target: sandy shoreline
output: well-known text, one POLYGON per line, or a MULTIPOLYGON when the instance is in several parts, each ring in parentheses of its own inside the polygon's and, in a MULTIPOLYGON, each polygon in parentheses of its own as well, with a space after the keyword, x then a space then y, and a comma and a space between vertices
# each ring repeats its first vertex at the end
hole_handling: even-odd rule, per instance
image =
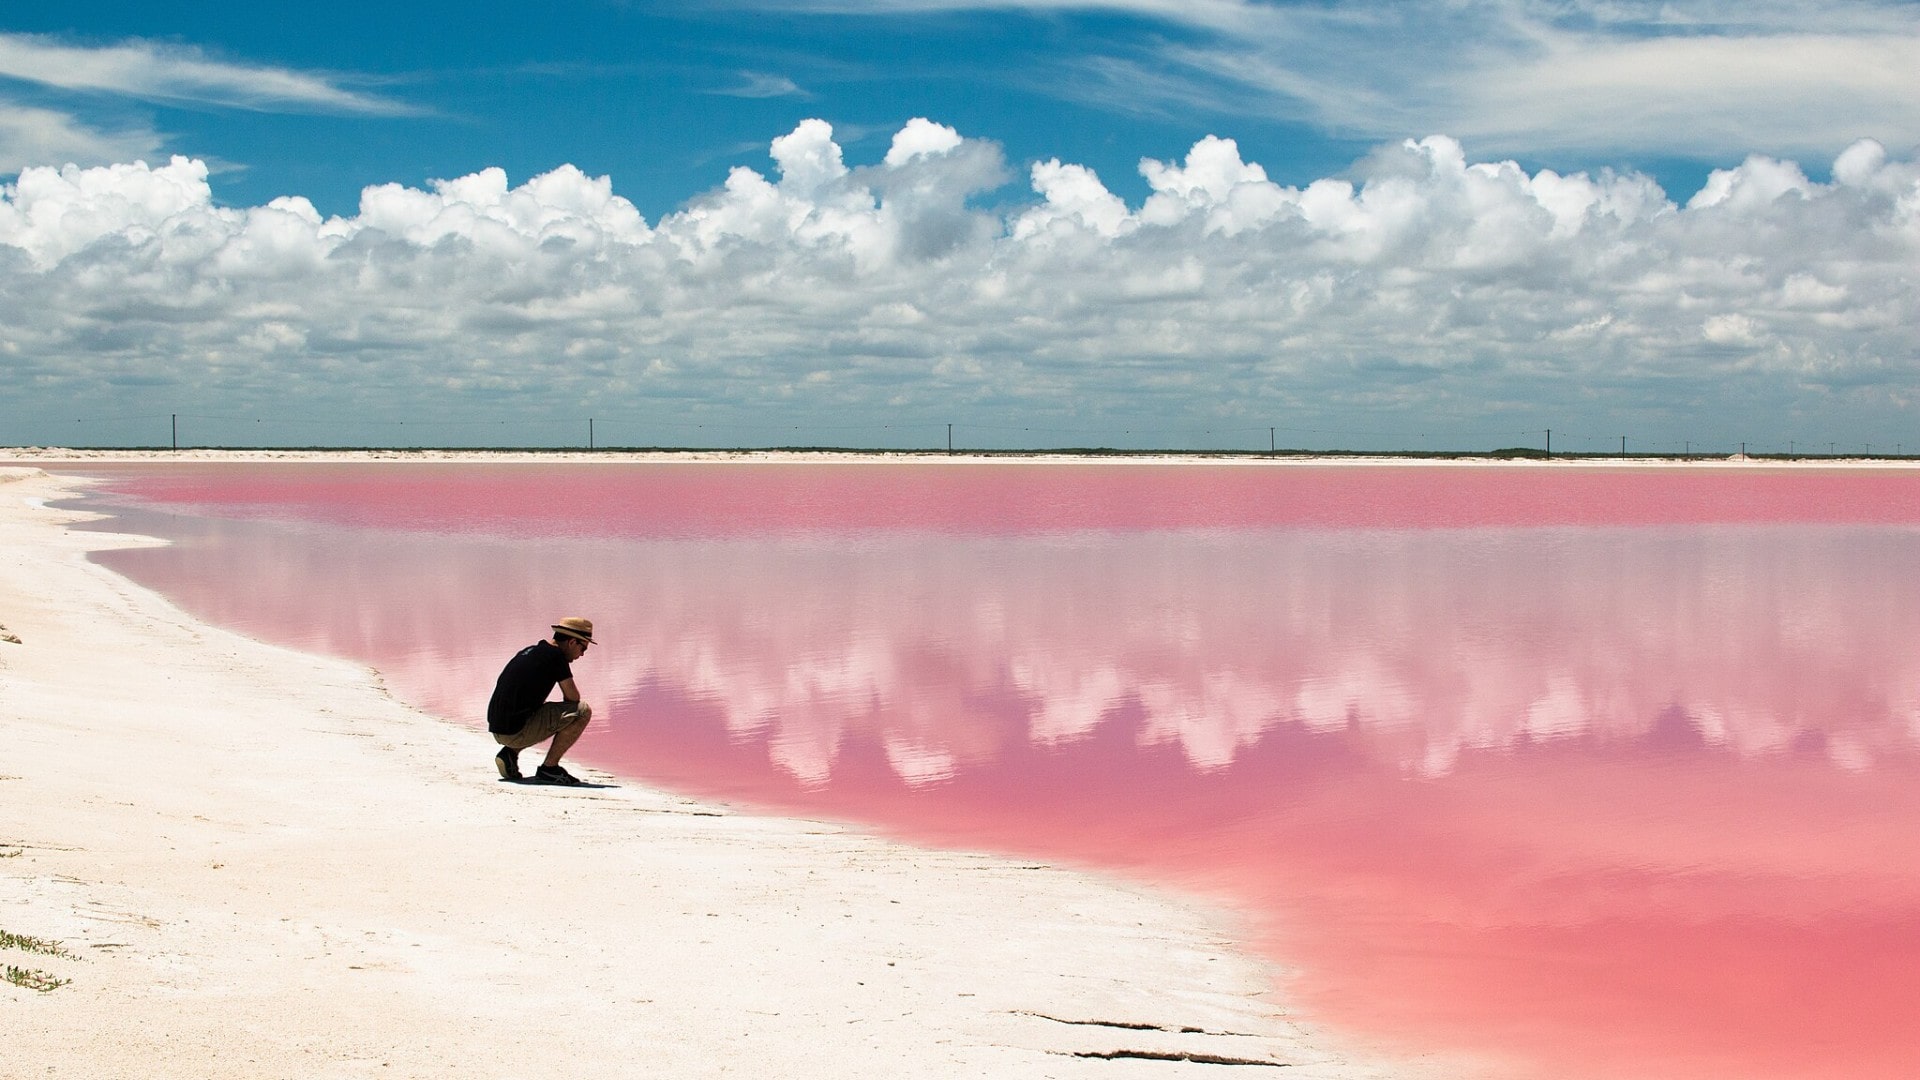
POLYGON ((740 814, 595 774, 608 788, 569 790, 500 784, 476 735, 393 701, 361 667, 265 645, 192 620, 166 601, 85 560, 85 551, 144 540, 62 528, 81 514, 47 508, 81 482, 18 468, 0 470, 0 622, 20 643, 0 642, 0 713, 12 750, 0 771, 0 931, 62 942, 67 956, 0 948, 0 961, 72 981, 47 994, 0 983, 0 1075, 97 1077, 420 1076, 1167 1076, 1213 1068, 1205 1060, 1287 1063, 1291 1077, 1411 1077, 1416 1071, 1344 1057, 1287 1019, 1269 966, 1232 950, 1227 919, 1203 906, 1087 875, 970 854, 919 850, 820 823, 740 814))

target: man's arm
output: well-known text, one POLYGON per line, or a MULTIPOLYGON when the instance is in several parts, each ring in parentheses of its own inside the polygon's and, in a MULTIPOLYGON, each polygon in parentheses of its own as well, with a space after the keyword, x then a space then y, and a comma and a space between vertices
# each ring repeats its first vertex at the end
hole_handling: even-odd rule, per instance
POLYGON ((571 703, 580 701, 580 695, 573 678, 562 679, 558 684, 563 696, 563 701, 571 703))

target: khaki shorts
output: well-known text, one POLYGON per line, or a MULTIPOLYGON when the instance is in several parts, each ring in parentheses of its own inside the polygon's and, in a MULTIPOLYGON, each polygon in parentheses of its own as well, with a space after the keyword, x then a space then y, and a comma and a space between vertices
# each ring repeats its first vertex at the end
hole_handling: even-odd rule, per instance
POLYGON ((546 702, 530 715, 520 731, 511 733, 493 733, 497 744, 517 749, 526 748, 546 740, 562 730, 580 721, 581 702, 546 702))

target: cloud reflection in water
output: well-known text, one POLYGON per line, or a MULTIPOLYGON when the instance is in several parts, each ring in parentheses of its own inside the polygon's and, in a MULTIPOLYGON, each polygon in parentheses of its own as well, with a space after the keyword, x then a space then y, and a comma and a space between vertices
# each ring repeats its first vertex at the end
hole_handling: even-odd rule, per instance
POLYGON ((122 526, 181 536, 177 549, 116 552, 106 559, 212 620, 286 643, 368 661, 404 699, 475 724, 500 663, 562 613, 590 614, 605 639, 578 674, 610 719, 582 748, 603 764, 689 789, 870 822, 904 835, 1113 867, 1219 894, 1250 913, 1258 939, 1304 977, 1293 991, 1321 1019, 1405 1048, 1452 1047, 1513 1062, 1513 1075, 1614 1076, 1652 1060, 1680 1078, 1912 1075, 1917 1054, 1899 1018, 1920 1005, 1920 980, 1899 963, 1920 920, 1920 784, 1920 604, 1909 587, 1920 531, 1904 526, 1756 525, 1406 529, 1088 529, 1011 536, 892 530, 687 538, 502 537, 136 515, 122 526))

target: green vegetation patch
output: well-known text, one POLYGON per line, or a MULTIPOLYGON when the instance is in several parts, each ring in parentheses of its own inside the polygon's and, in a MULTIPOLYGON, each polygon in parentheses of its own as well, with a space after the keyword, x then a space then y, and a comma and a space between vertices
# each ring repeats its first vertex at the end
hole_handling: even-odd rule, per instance
POLYGON ((0 948, 14 949, 63 958, 73 958, 73 954, 65 948, 61 942, 44 939, 28 935, 22 935, 0 930, 0 948))
MULTIPOLYGON (((0 975, 6 983, 43 993, 50 992, 72 981, 42 970, 21 967, 9 964, 0 969, 0 975)), ((61 942, 0 930, 0 948, 13 949, 65 959, 77 959, 61 942)))
POLYGON ((7 964, 4 968, 4 980, 11 984, 44 993, 49 992, 71 982, 71 980, 58 977, 46 972, 35 969, 22 968, 7 964))

